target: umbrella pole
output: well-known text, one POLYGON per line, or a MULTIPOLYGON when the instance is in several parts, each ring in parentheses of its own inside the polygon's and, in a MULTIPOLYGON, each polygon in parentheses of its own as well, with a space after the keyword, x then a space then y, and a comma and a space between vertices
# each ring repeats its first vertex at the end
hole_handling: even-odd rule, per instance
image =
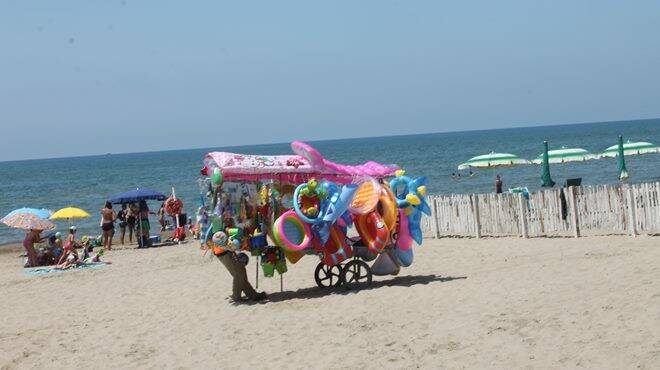
MULTIPOLYGON (((175 217, 176 228, 175 233, 176 235, 176 231, 179 229, 180 225, 179 214, 176 214, 175 217)), ((175 188, 173 186, 172 188, 172 195, 175 200, 176 200, 175 188)), ((179 237, 178 240, 178 245, 181 245, 181 242, 179 237)))
POLYGON ((622 135, 619 135, 618 150, 619 175, 619 179, 620 181, 624 181, 629 178, 629 174, 626 168, 625 160, 624 155, 623 140, 622 135))

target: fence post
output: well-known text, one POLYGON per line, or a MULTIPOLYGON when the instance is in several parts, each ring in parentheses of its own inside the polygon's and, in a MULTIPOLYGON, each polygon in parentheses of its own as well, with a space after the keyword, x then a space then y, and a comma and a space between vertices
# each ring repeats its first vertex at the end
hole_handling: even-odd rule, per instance
POLYGON ((628 211, 628 215, 630 236, 637 237, 636 224, 636 214, 635 199, 634 201, 632 186, 626 184, 627 195, 628 211))
POLYGON ((519 213, 520 225, 523 239, 524 238, 529 238, 527 226, 527 217, 524 202, 524 198, 522 193, 517 193, 519 208, 519 213))
POLYGON ((572 210, 571 215, 572 226, 575 239, 580 237, 579 219, 578 216, 578 210, 576 198, 576 188, 573 186, 568 187, 569 203, 571 210, 572 210))
POLYGON ((440 238, 440 235, 439 220, 437 203, 437 199, 435 196, 431 198, 432 202, 433 223, 434 231, 434 238, 440 238))
POLYGON ((481 225, 479 209, 479 201, 478 196, 477 194, 473 194, 469 197, 471 197, 473 210, 474 214, 475 230, 475 234, 476 238, 481 238, 481 225))

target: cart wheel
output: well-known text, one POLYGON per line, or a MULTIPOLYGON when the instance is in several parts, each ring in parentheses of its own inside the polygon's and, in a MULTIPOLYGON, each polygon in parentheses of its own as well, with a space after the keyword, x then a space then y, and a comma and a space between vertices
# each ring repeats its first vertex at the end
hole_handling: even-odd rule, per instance
POLYGON ((354 259, 345 264, 341 272, 341 280, 347 289, 352 290, 358 290, 370 286, 372 282, 372 273, 368 264, 363 261, 356 259, 354 259))
POLYGON ((319 288, 335 287, 341 284, 341 268, 339 265, 331 266, 326 265, 321 261, 317 266, 315 270, 315 280, 319 288))

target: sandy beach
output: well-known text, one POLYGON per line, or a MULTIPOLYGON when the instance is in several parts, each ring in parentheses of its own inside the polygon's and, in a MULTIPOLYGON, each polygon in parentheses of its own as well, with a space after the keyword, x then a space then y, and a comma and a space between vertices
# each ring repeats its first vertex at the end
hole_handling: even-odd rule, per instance
MULTIPOLYGON (((2 315, 0 319, 0 364, 2 369, 27 368, 340 368, 572 368, 660 368, 660 253, 658 237, 608 237, 519 239, 507 238, 425 240, 424 246, 416 248, 416 262, 395 277, 376 277, 372 289, 355 292, 319 290, 312 279, 317 259, 308 256, 289 268, 284 280, 285 292, 279 293, 279 278, 260 279, 260 287, 270 294, 269 302, 236 306, 227 299, 230 292, 230 278, 219 262, 209 255, 202 257, 196 243, 143 250, 128 249, 108 252, 107 259, 114 263, 99 269, 63 272, 36 277, 26 276, 15 252, 0 254, 0 291, 2 295, 2 315)), ((247 267, 251 279, 254 283, 254 258, 247 267)))

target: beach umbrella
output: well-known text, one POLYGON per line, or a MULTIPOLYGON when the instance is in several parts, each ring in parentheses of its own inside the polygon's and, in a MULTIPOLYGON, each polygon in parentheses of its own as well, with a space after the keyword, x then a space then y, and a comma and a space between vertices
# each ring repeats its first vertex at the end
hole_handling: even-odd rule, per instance
MULTIPOLYGON (((563 146, 559 149, 556 149, 547 151, 548 157, 548 162, 551 164, 567 163, 568 162, 584 161, 594 159, 598 159, 600 155, 593 154, 584 149, 580 148, 567 148, 563 146)), ((532 160, 532 163, 537 164, 542 164, 543 162, 545 152, 539 155, 536 159, 532 160)))
MULTIPOLYGON (((156 192, 152 190, 148 189, 142 189, 138 188, 115 196, 110 199, 113 204, 120 204, 137 202, 150 200, 154 200, 163 201, 168 198, 164 194, 156 192)), ((143 231, 142 226, 142 211, 138 215, 138 219, 139 237, 141 241, 142 241, 142 235, 143 231)), ((142 242, 142 247, 145 244, 142 242)))
POLYGON ((83 210, 79 208, 71 207, 67 207, 59 210, 52 214, 50 218, 52 220, 71 219, 82 218, 86 218, 90 217, 90 214, 83 210))
POLYGON ((635 142, 627 141, 625 144, 621 135, 619 135, 618 144, 607 148, 601 155, 601 157, 618 157, 619 179, 623 181, 629 177, 629 174, 626 168, 625 159, 624 157, 630 155, 637 155, 655 153, 660 153, 660 146, 647 142, 635 142))
POLYGON ((33 214, 40 218, 46 219, 50 217, 51 216, 53 212, 49 210, 45 209, 40 209, 23 207, 12 211, 5 216, 5 218, 12 216, 16 214, 23 214, 27 213, 29 214, 33 214))
POLYGON ((79 218, 86 218, 90 217, 90 214, 83 210, 79 208, 71 207, 67 207, 59 210, 52 214, 50 218, 52 220, 60 220, 65 219, 69 221, 69 225, 71 225, 71 220, 79 218))
POLYGON ((464 170, 471 167, 478 168, 511 167, 509 166, 526 165, 531 163, 530 161, 519 157, 513 154, 505 153, 499 153, 491 152, 490 154, 482 155, 474 157, 463 163, 458 166, 458 170, 464 170))
POLYGON ((616 157, 620 156, 620 145, 623 149, 623 155, 636 155, 654 153, 660 153, 660 146, 654 144, 649 142, 634 142, 628 141, 624 144, 621 135, 619 138, 619 143, 608 148, 601 154, 601 157, 616 157))
POLYGON ((553 187, 556 183, 551 179, 549 161, 548 142, 544 140, 544 151, 542 155, 543 172, 542 177, 542 182, 541 187, 553 187))
POLYGON ((27 230, 51 230, 55 228, 55 226, 53 223, 46 219, 41 218, 34 214, 30 213, 17 213, 15 214, 4 218, 0 221, 9 227, 27 230))
POLYGON ((113 204, 120 204, 138 202, 144 200, 153 200, 164 201, 167 197, 162 194, 149 189, 143 188, 138 188, 133 190, 113 196, 110 200, 113 204))
POLYGON ((617 148, 617 153, 619 169, 619 179, 620 181, 624 181, 629 178, 629 174, 626 168, 625 159, 625 148, 623 142, 622 136, 620 134, 619 136, 619 142, 617 148))

